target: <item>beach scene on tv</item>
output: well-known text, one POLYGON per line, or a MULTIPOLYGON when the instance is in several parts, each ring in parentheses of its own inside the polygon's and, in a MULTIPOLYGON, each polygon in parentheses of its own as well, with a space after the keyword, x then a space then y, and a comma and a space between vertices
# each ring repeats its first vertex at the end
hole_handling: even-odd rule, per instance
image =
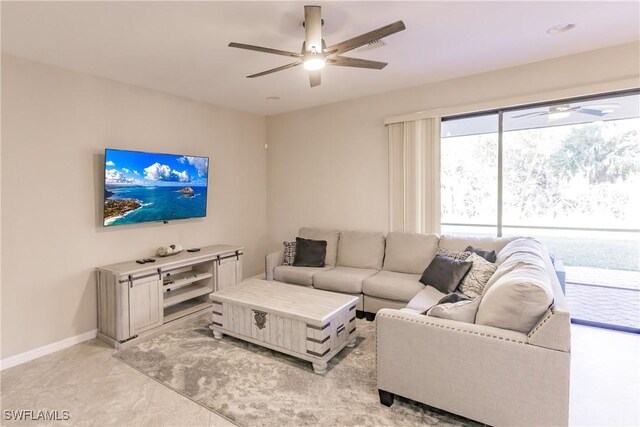
POLYGON ((208 165, 208 158, 178 155, 117 150, 105 150, 104 226, 138 223, 142 222, 174 220, 206 216, 208 165))

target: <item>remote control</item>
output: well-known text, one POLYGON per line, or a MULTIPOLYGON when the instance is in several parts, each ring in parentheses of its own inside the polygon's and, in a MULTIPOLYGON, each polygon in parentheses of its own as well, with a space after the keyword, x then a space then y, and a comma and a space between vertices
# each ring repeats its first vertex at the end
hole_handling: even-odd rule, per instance
POLYGON ((136 260, 136 263, 140 264, 144 264, 148 261, 141 259, 140 260, 136 260))
POLYGON ((156 260, 152 258, 146 258, 148 259, 144 259, 143 261, 151 263, 156 262, 156 260))
POLYGON ((187 252, 198 252, 202 249, 198 248, 190 248, 192 249, 187 249, 187 252))

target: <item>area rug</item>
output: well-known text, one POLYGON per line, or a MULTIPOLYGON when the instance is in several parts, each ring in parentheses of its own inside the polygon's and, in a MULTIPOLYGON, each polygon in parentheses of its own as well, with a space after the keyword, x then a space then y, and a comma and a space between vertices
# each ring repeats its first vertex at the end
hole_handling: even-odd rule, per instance
POLYGON ((115 354, 116 358, 181 394, 241 426, 298 426, 307 425, 332 426, 443 426, 477 425, 471 421, 397 396, 391 408, 380 405, 376 386, 374 322, 357 320, 358 338, 355 348, 346 348, 329 362, 327 373, 323 376, 314 374, 311 363, 226 336, 221 340, 214 339, 205 322, 194 323, 175 331, 167 333, 115 354))

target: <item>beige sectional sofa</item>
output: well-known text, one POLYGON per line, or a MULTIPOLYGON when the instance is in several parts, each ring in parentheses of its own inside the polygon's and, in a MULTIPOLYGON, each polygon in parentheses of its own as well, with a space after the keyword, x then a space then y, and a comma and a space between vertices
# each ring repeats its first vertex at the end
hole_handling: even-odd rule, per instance
POLYGON ((298 236, 327 241, 326 268, 313 268, 282 266, 283 251, 271 253, 266 260, 267 280, 277 280, 360 296, 358 310, 376 314, 376 342, 377 380, 381 403, 391 406, 395 394, 490 425, 568 425, 570 354, 570 317, 556 272, 545 247, 534 240, 511 238, 474 238, 431 234, 391 233, 387 234, 301 228, 298 236), (419 282, 420 276, 440 248, 463 252, 467 246, 497 251, 497 267, 483 291, 473 324, 424 314, 445 294, 419 282))
POLYGON ((463 239, 445 235, 392 232, 385 235, 380 232, 344 231, 302 227, 297 235, 304 238, 327 241, 327 253, 324 268, 283 266, 283 250, 269 254, 266 258, 266 279, 288 283, 309 286, 319 289, 355 295, 360 298, 357 310, 375 314, 382 308, 404 308, 413 297, 425 287, 419 280, 421 275, 436 254, 439 247, 454 250, 464 250, 468 244, 497 252, 514 238, 487 239, 463 239))

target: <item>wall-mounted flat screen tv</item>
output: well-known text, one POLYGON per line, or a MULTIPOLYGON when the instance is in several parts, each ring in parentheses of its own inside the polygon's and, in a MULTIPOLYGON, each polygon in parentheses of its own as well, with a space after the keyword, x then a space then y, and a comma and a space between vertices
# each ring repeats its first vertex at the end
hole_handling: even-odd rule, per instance
POLYGON ((105 149, 104 226, 175 220, 202 217, 206 217, 207 199, 208 171, 209 161, 208 157, 120 150, 114 149, 105 149))

